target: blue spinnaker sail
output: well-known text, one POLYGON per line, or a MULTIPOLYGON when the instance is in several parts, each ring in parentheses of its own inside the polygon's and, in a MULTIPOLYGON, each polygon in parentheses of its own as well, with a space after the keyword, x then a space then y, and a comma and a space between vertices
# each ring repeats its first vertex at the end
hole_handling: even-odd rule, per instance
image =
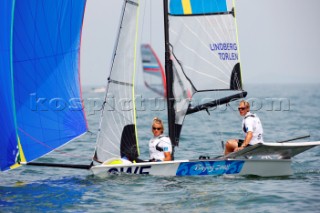
POLYGON ((10 54, 11 31, 12 17, 12 13, 13 1, 1 1, 0 4, 0 70, 0 104, 1 108, 0 119, 1 126, 0 131, 1 138, 0 157, 0 164, 1 170, 5 170, 9 169, 9 166, 15 164, 15 159, 18 153, 17 144, 18 146, 17 139, 15 129, 14 108, 13 101, 13 91, 12 89, 13 85, 11 73, 10 54))
POLYGON ((0 156, 1 170, 7 170, 13 167, 18 161, 32 161, 66 143, 87 131, 87 125, 81 98, 79 66, 80 39, 86 0, 13 0, 0 2, 1 14, 0 24, 1 34, 1 67, 0 104, 6 109, 2 112, 0 123, 6 127, 1 127, 0 134, 6 136, 1 138, 1 147, 0 156))

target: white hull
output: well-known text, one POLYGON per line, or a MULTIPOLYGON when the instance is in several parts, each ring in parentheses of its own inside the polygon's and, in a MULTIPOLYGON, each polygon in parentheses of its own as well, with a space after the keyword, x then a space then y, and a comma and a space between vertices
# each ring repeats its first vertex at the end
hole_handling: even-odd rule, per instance
POLYGON ((263 177, 284 176, 292 175, 291 163, 291 159, 271 160, 253 160, 248 159, 244 160, 197 160, 193 161, 185 160, 165 162, 151 162, 131 164, 105 165, 100 165, 92 167, 91 170, 95 175, 105 175, 117 173, 124 173, 139 174, 161 176, 197 176, 210 175, 214 176, 225 175, 229 175, 233 176, 238 175, 243 176, 250 175, 254 175, 263 177))
POLYGON ((103 175, 121 172, 125 173, 142 174, 146 174, 160 176, 197 176, 210 175, 214 176, 225 175, 229 175, 233 176, 238 175, 243 176, 252 175, 264 177, 285 176, 292 175, 291 162, 292 157, 313 147, 320 145, 320 141, 314 142, 284 143, 261 143, 246 148, 238 152, 231 153, 227 156, 215 159, 197 160, 181 160, 165 162, 154 162, 132 163, 128 161, 122 163, 117 160, 118 164, 112 164, 112 159, 105 164, 94 166, 90 170, 96 175, 103 175))

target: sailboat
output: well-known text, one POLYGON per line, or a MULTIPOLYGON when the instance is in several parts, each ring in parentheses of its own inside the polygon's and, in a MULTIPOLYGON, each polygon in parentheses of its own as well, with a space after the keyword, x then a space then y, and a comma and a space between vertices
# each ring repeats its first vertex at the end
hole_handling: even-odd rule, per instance
POLYGON ((141 44, 141 53, 143 72, 143 77, 145 86, 149 89, 162 97, 166 97, 166 83, 165 72, 163 67, 157 55, 153 49, 150 44, 141 44))
MULTIPOLYGON (((233 1, 229 0, 201 0, 195 1, 163 0, 164 18, 165 50, 165 67, 166 73, 169 136, 174 147, 178 146, 183 123, 185 116, 245 97, 248 93, 242 89, 241 71, 235 21, 235 11, 233 1), (196 106, 190 104, 190 97, 197 93, 215 93, 221 91, 233 92, 234 94, 196 106)), ((291 158, 298 154, 315 146, 320 145, 320 141, 312 142, 288 143, 263 143, 252 146, 226 156, 218 156, 208 159, 180 160, 157 162, 135 161, 139 156, 139 150, 134 102, 133 100, 130 111, 121 110, 121 105, 114 105, 114 110, 103 110, 94 160, 100 164, 90 168, 94 174, 127 173, 169 176, 216 175, 253 175, 266 177, 292 175, 291 158)), ((127 43, 128 38, 138 40, 134 30, 138 14, 139 1, 126 1, 124 5, 119 33, 109 80, 108 91, 116 97, 124 97, 134 100, 134 89, 135 63, 136 55, 134 42, 127 43), (134 59, 123 64, 123 58, 134 59), (132 75, 128 76, 128 70, 132 70, 132 75), (127 44, 124 48, 123 44, 127 44)))
POLYGON ((1 54, 1 93, 0 98, 1 106, 5 106, 5 113, 0 113, 1 123, 6 122, 6 126, 0 130, 2 135, 0 156, 1 170, 4 171, 15 168, 23 164, 41 166, 47 166, 86 169, 97 175, 120 173, 143 174, 166 176, 226 175, 254 175, 266 177, 292 175, 291 167, 292 157, 315 146, 320 145, 320 141, 292 143, 261 143, 228 155, 202 159, 174 160, 174 148, 178 146, 183 123, 186 116, 245 97, 247 93, 242 87, 241 71, 235 21, 235 10, 231 0, 201 0, 195 1, 163 0, 164 20, 166 82, 169 136, 173 145, 173 161, 153 162, 139 160, 140 153, 138 141, 134 95, 135 91, 134 81, 137 64, 139 0, 126 0, 123 4, 121 20, 115 45, 110 74, 92 163, 88 165, 77 165, 31 162, 84 134, 88 128, 81 100, 81 90, 79 78, 79 53, 82 23, 86 1, 56 0, 37 8, 33 1, 8 1, 1 3, 0 30, 7 33, 1 36, 1 47, 5 47, 1 54), (232 94, 200 105, 192 106, 190 96, 199 93, 211 94, 226 90, 232 94), (35 14, 41 14, 52 22, 46 26, 40 19, 34 19, 35 14), (24 8, 31 8, 30 13, 23 13, 24 8), (63 19, 53 16, 45 16, 52 12, 63 19), (23 43, 20 38, 28 38, 23 43))

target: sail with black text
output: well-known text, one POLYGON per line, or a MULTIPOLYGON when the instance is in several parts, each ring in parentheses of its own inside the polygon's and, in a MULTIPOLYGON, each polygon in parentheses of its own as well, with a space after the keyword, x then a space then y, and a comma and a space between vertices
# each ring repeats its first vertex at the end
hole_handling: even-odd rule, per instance
POLYGON ((238 95, 234 98, 244 97, 246 93, 242 90, 242 86, 236 28, 235 17, 232 0, 206 0, 190 1, 170 0, 168 5, 169 9, 169 39, 171 55, 171 59, 173 64, 173 77, 172 88, 175 101, 175 138, 174 140, 177 146, 182 125, 185 115, 198 111, 207 109, 211 106, 210 102, 195 106, 190 106, 190 97, 197 93, 205 93, 210 97, 215 97, 217 92, 222 91, 238 91, 238 95), (187 91, 180 88, 182 86, 187 88, 188 93, 182 94, 181 91, 187 91))

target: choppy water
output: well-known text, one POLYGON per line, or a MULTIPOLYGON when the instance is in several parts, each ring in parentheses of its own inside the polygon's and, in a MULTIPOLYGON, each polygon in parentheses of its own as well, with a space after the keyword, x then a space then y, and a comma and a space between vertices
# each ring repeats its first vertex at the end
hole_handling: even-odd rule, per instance
MULTIPOLYGON (((290 177, 268 178, 238 177, 234 178, 218 177, 163 177, 124 175, 112 176, 104 178, 93 176, 86 170, 24 166, 14 170, 0 174, 0 212, 57 212, 183 212, 299 212, 315 212, 320 211, 320 146, 299 155, 293 161, 294 174, 290 177)), ((277 141, 302 135, 311 134, 310 141, 320 140, 320 100, 319 85, 281 86, 265 85, 263 86, 248 86, 249 98, 255 102, 253 108, 263 122, 265 141, 277 141)), ((200 155, 219 155, 222 151, 219 141, 241 136, 241 119, 236 110, 236 105, 231 104, 227 109, 221 107, 210 112, 210 117, 205 111, 186 119, 180 146, 176 151, 176 159, 196 158, 200 155)), ((92 134, 88 134, 41 159, 42 162, 70 163, 89 164, 93 151, 100 113, 93 113, 94 107, 86 113, 92 134)), ((150 126, 152 118, 157 115, 163 118, 166 111, 162 110, 156 111, 147 106, 144 111, 140 109, 138 118, 141 158, 148 159, 147 142, 151 135, 150 126)), ((103 97, 103 94, 93 93, 87 91, 84 97, 103 97)))

